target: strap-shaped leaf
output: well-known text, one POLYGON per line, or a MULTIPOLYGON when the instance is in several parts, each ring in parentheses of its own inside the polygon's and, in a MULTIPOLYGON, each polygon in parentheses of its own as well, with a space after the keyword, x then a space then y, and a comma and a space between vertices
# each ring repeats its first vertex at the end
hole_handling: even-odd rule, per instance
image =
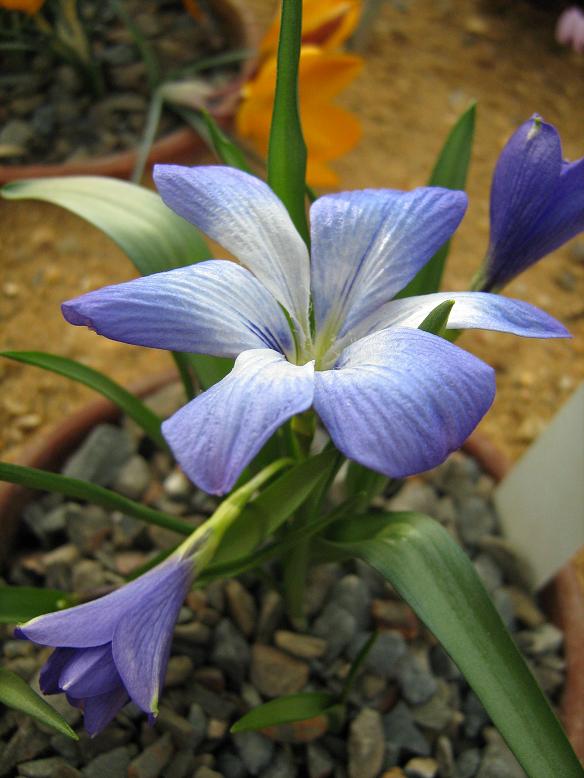
POLYGON ((77 735, 58 712, 32 690, 28 684, 19 676, 4 668, 0 668, 0 703, 31 716, 54 730, 74 740, 79 740, 77 735))
POLYGON ((14 624, 27 621, 40 615, 76 605, 75 598, 65 592, 59 590, 20 586, 0 586, 0 623, 9 624, 14 624))
POLYGON ((306 216, 305 201, 306 186, 305 182, 307 153, 301 126, 298 96, 298 72, 300 57, 302 26, 302 0, 282 0, 281 22, 278 51, 276 84, 270 134, 267 165, 268 171, 268 183, 285 205, 299 233, 308 245, 309 241, 309 233, 306 216))
POLYGON ((252 709, 236 722, 231 728, 231 732, 235 733, 261 729, 268 727, 310 719, 327 713, 330 708, 336 705, 337 700, 332 694, 317 692, 311 692, 287 695, 270 701, 252 709))
POLYGON ((32 489, 59 493, 72 498, 82 500, 112 510, 118 510, 128 515, 148 523, 164 527, 182 535, 190 535, 194 527, 173 517, 127 498, 103 487, 85 481, 38 469, 4 462, 0 462, 0 479, 32 489))
MULTIPOLYGON (((461 116, 449 134, 438 158, 429 181, 429 186, 439 186, 455 190, 464 190, 471 156, 474 134, 476 103, 473 103, 461 116)), ((450 244, 449 240, 419 272, 410 283, 397 297, 406 297, 439 291, 450 244)))
POLYGON ((64 376, 84 384, 98 392, 116 404, 121 410, 135 421, 154 442, 166 449, 166 443, 161 433, 161 419, 138 398, 126 389, 98 371, 74 360, 44 352, 23 352, 8 351, 0 352, 1 356, 23 363, 39 367, 64 376))
POLYGON ((583 778, 582 768, 545 696, 537 684, 488 595, 470 560, 437 521, 421 514, 401 513, 358 517, 356 521, 343 521, 337 529, 334 545, 366 561, 390 582, 439 640, 463 673, 526 772, 532 778, 583 778))
POLYGON ((205 242, 194 227, 167 208, 156 193, 135 184, 111 178, 92 176, 70 176, 72 177, 34 179, 14 182, 4 186, 0 192, 6 199, 38 199, 58 205, 85 219, 109 236, 127 255, 139 272, 145 275, 194 263, 208 258, 212 255, 205 242))
POLYGON ((202 109, 201 114, 209 135, 209 139, 216 154, 219 160, 225 164, 251 174, 252 171, 241 148, 238 147, 232 139, 227 136, 208 111, 202 109))

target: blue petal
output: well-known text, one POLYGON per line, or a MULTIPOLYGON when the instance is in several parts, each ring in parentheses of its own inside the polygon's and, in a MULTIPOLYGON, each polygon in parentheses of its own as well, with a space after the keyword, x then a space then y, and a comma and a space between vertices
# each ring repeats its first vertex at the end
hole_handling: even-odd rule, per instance
POLYGON ((314 310, 318 330, 327 329, 327 335, 337 332, 342 336, 378 307, 390 300, 405 287, 445 241, 449 239, 464 215, 467 199, 465 193, 429 187, 407 192, 388 190, 368 190, 342 193, 321 197, 311 207, 312 257, 311 267, 314 310))
POLYGON ((158 574, 150 579, 149 586, 142 591, 140 600, 120 619, 113 638, 112 647, 113 658, 125 688, 134 702, 144 711, 156 713, 159 695, 163 682, 170 651, 174 626, 193 577, 193 562, 188 559, 174 560, 158 568, 158 574))
POLYGON ((402 478, 436 466, 464 442, 491 405, 495 392, 494 371, 488 365, 441 338, 419 330, 398 328, 383 330, 358 341, 345 350, 335 369, 315 374, 315 407, 335 444, 348 458, 391 477, 402 478))
POLYGON ((268 186, 259 179, 233 168, 220 166, 188 167, 173 165, 156 165, 154 171, 154 180, 163 200, 170 208, 196 226, 229 251, 254 274, 287 310, 303 330, 308 334, 309 274, 309 262, 307 249, 291 220, 285 207, 268 186))
POLYGON ((201 488, 210 493, 221 494, 230 490, 243 470, 279 426, 293 415, 309 408, 313 397, 313 363, 298 367, 286 361, 282 355, 270 350, 254 350, 241 353, 231 373, 223 380, 192 401, 163 423, 162 430, 183 470, 201 488))
POLYGON ((82 709, 84 714, 84 726, 90 736, 93 737, 106 727, 128 701, 128 694, 120 683, 114 690, 97 696, 84 699, 80 699, 76 698, 71 695, 67 695, 68 702, 75 707, 82 709))
POLYGON ((111 593, 96 600, 67 609, 39 616, 19 626, 15 632, 18 637, 23 637, 41 645, 77 648, 87 648, 101 646, 112 641, 118 622, 123 621, 129 612, 135 609, 147 608, 152 592, 164 584, 166 579, 173 576, 173 567, 177 560, 173 557, 166 562, 154 568, 130 583, 111 593))
POLYGON ((488 254, 487 289, 502 286, 543 255, 536 239, 539 223, 552 202, 559 182, 562 165, 561 143, 558 134, 553 126, 544 122, 537 116, 522 124, 509 140, 498 159, 493 179, 490 204, 491 216, 491 234, 488 254))
POLYGON ((172 350, 232 357, 246 349, 267 347, 289 352, 293 349, 290 328, 278 303, 248 271, 232 262, 219 260, 211 260, 191 266, 151 275, 91 292, 63 304, 63 314, 70 324, 84 325, 109 338, 132 344, 172 350))
POLYGON ((61 692, 60 679, 62 671, 79 650, 72 648, 57 648, 51 654, 41 670, 39 678, 39 684, 41 691, 45 694, 56 694, 61 692))
POLYGON ((489 293, 471 292, 441 292, 427 295, 417 296, 392 301, 383 306, 359 325, 351 334, 353 337, 361 337, 381 329, 397 326, 417 328, 434 308, 444 301, 451 300, 455 301, 448 320, 448 329, 484 329, 509 333, 520 336, 538 338, 547 338, 570 337, 568 330, 558 321, 545 312, 526 302, 489 293))
POLYGON ((114 690, 120 683, 120 677, 113 660, 111 643, 104 646, 85 649, 76 649, 74 655, 66 664, 62 670, 59 680, 60 689, 77 698, 81 698, 103 694, 114 690))

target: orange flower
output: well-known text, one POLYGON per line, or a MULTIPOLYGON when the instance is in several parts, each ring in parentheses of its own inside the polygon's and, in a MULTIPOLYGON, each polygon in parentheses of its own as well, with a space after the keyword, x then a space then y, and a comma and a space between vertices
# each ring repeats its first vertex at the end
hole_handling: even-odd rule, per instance
MULTIPOLYGON (((344 109, 332 104, 332 100, 355 78, 362 68, 362 59, 354 55, 327 53, 314 46, 303 46, 301 50, 299 78, 300 109, 304 135, 308 151, 307 180, 311 186, 330 188, 339 184, 338 175, 326 164, 353 149, 361 137, 361 126, 357 119, 344 109)), ((247 83, 242 90, 242 100, 236 118, 236 126, 241 137, 249 139, 264 157, 267 153, 271 117, 275 90, 276 58, 271 56, 260 68, 255 78, 247 83)))
POLYGON ((0 8, 4 8, 10 10, 14 10, 21 11, 30 15, 36 14, 44 4, 45 0, 0 0, 0 8))
MULTIPOLYGON (((303 6, 303 29, 302 40, 303 44, 313 44, 330 51, 339 47, 350 35, 356 27, 361 10, 361 0, 305 0, 303 6)), ((279 15, 274 20, 265 35, 260 46, 261 57, 266 58, 276 53, 280 26, 279 15)))

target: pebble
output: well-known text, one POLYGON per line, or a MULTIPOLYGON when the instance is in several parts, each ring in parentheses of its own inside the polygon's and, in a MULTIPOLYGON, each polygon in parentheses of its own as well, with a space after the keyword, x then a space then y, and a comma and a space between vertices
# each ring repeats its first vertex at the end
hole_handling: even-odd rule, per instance
POLYGON ((18 766, 18 775, 27 778, 55 778, 56 775, 60 778, 81 778, 81 773, 76 769, 68 764, 60 757, 51 757, 43 759, 20 763, 18 766))
POLYGON ((194 773, 193 778, 225 778, 222 774, 218 772, 213 770, 206 766, 202 766, 194 773))
POLYGON ((479 553, 473 561, 474 566, 488 592, 491 593, 502 586, 503 582, 503 574, 500 568, 496 563, 491 556, 485 553, 479 553))
POLYGON ((241 631, 246 637, 250 637, 255 631, 257 613, 254 599, 238 580, 232 579, 225 584, 225 591, 230 613, 234 621, 241 631))
POLYGON ((103 486, 110 486, 117 475, 121 466, 127 462, 134 452, 132 439, 128 432, 118 427, 108 424, 102 424, 95 427, 87 437, 82 445, 69 459, 62 470, 64 476, 88 481, 103 486))
POLYGON ((158 717, 156 721, 156 725, 161 731, 170 733, 177 746, 182 748, 195 747, 200 741, 197 740, 198 734, 190 721, 180 715, 170 708, 161 704, 158 717))
POLYGON ((228 619, 221 620, 215 630, 215 642, 211 657, 213 663, 219 667, 238 687, 243 682, 250 662, 250 649, 248 643, 236 627, 228 619))
POLYGON ((500 616, 508 630, 513 631, 515 627, 515 614, 513 601, 505 588, 501 588, 492 593, 492 600, 500 616))
POLYGON ((334 771, 335 763, 329 752, 322 746, 317 743, 310 743, 307 747, 307 765, 309 778, 328 778, 334 771))
POLYGON ((463 705, 462 709, 465 715, 464 728, 465 735, 469 738, 473 738, 477 736, 483 728, 489 721, 489 717, 482 704, 473 691, 469 691, 463 705))
MULTIPOLYGON (((129 751, 126 746, 122 746, 102 754, 93 759, 84 769, 84 775, 88 778, 115 778, 126 778, 131 759, 129 751)), ((143 778, 142 773, 139 778, 143 778)))
POLYGON ((327 641, 327 659, 330 661, 337 658, 342 652, 351 640, 356 631, 357 625, 356 621, 353 615, 346 610, 335 603, 331 602, 325 608, 315 621, 312 628, 313 634, 327 641))
POLYGON ((520 588, 512 586, 505 588, 513 604, 513 607, 517 620, 527 627, 534 628, 539 627, 545 623, 545 617, 531 596, 520 588))
POLYGON ((440 680, 437 684, 437 690, 430 700, 423 704, 415 707, 412 712, 413 717, 415 722, 426 729, 435 732, 441 732, 445 731, 452 720, 454 712, 450 704, 450 689, 447 683, 440 680))
POLYGON ((370 708, 363 708, 350 724, 348 754, 349 758, 348 771, 350 778, 374 778, 382 768, 385 748, 382 717, 378 712, 370 708))
POLYGON ((479 770, 476 774, 476 778, 526 778, 524 772, 511 752, 508 748, 499 734, 491 728, 484 734, 489 742, 483 754, 479 770))
POLYGON ((193 774, 195 766, 195 757, 191 750, 185 748, 174 755, 172 759, 167 765, 161 774, 163 778, 190 778, 193 774))
POLYGON ((403 752, 413 755, 429 756, 431 752, 430 744, 415 723, 408 706, 400 700, 390 713, 386 714, 383 718, 384 730, 387 743, 394 751, 397 758, 403 752))
POLYGON ((170 688, 174 687, 181 686, 192 677, 194 667, 193 662, 189 656, 172 656, 168 663, 165 681, 165 686, 170 688))
MULTIPOLYGON (((164 768, 170 760, 174 751, 171 737, 169 733, 166 733, 149 746, 132 761, 127 770, 127 778, 158 778, 164 768)), ((96 776, 96 778, 103 778, 103 772, 100 776, 96 776)))
POLYGON ((407 480, 396 496, 392 498, 388 503, 388 508, 393 511, 413 511, 431 515, 434 515, 436 505, 438 498, 433 488, 429 485, 421 481, 415 479, 407 480))
POLYGON ((241 759, 230 751, 223 750, 218 754, 217 765, 222 774, 227 778, 246 778, 246 769, 241 759))
POLYGON ((495 514, 489 504, 483 499, 475 495, 471 495, 458 500, 456 525, 460 537, 465 544, 472 547, 478 544, 483 537, 491 534, 495 528, 496 524, 495 514))
POLYGON ((561 647, 563 643, 563 634, 558 628, 549 623, 546 623, 532 630, 527 630, 516 633, 515 638, 521 649, 526 653, 532 656, 537 656, 558 651, 561 647))
POLYGON ((135 454, 129 458, 127 462, 120 468, 112 484, 113 489, 129 499, 139 500, 146 491, 149 485, 152 477, 148 463, 142 456, 135 454))
POLYGON ((426 671, 417 659, 408 653, 398 661, 395 666, 394 675, 407 702, 414 705, 419 705, 428 701, 437 692, 437 682, 430 672, 426 671))
POLYGON ((193 750, 197 748, 203 740, 205 736, 207 728, 207 719, 204 711, 202 707, 199 703, 195 702, 190 705, 188 716, 188 721, 191 727, 191 746, 193 750))
POLYGON ((257 624, 257 641, 266 643, 270 641, 276 628, 281 620, 285 610, 284 601, 282 597, 274 589, 270 589, 264 593, 262 598, 259 616, 257 624))
POLYGON ((285 749, 280 749, 276 754, 271 764, 261 773, 260 778, 296 778, 297 774, 297 769, 290 751, 285 749))
POLYGON ((251 662, 251 680, 260 693, 269 698, 300 692, 307 683, 309 675, 309 667, 306 663, 291 657, 279 650, 272 647, 257 643, 252 647, 251 662))
POLYGON ((452 741, 447 737, 442 735, 437 738, 436 745, 436 759, 438 766, 439 775, 443 778, 458 778, 456 775, 456 767, 454 757, 454 751, 452 741))
POLYGON ((326 641, 320 638, 285 630, 277 630, 274 635, 274 642, 276 646, 299 658, 306 659, 314 659, 322 657, 325 654, 327 647, 326 641))
POLYGON ((113 523, 111 518, 104 509, 94 505, 89 505, 81 507, 77 506, 77 510, 73 510, 73 504, 67 512, 66 517, 67 532, 71 541, 79 550, 81 554, 92 555, 101 547, 103 543, 111 534, 113 530, 113 523))
POLYGON ((414 757, 405 765, 405 773, 408 778, 435 778, 438 772, 438 764, 435 759, 428 757, 414 757))
POLYGON ((479 548, 492 556, 502 570, 506 578, 509 582, 525 588, 529 591, 531 587, 531 574, 527 562, 510 542, 500 536, 488 535, 481 538, 479 542, 479 548))
POLYGON ((462 752, 456 761, 456 768, 458 772, 458 778, 473 778, 476 774, 480 765, 481 759, 481 754, 479 748, 472 748, 462 751, 462 752))
POLYGON ((358 628, 365 629, 369 626, 370 616, 371 598, 365 582, 355 575, 347 575, 340 579, 333 587, 330 598, 331 602, 342 608, 352 615, 358 628))
MULTIPOLYGON (((398 661, 407 654, 407 646, 405 640, 399 632, 393 631, 379 633, 364 662, 364 667, 381 678, 389 679, 394 677, 398 661)), ((350 644, 347 650, 347 655, 353 662, 372 634, 366 632, 357 634, 350 644)))
POLYGON ((262 770, 268 766, 272 758, 274 751, 274 743, 268 738, 257 732, 242 732, 234 734, 233 738, 237 751, 248 772, 254 775, 258 775, 262 770))
POLYGON ((166 494, 172 499, 180 501, 188 499, 190 497, 192 490, 192 485, 184 473, 180 469, 176 469, 167 476, 163 482, 163 488, 166 494))
POLYGON ((6 123, 0 132, 0 146, 4 145, 17 147, 24 150, 34 137, 34 132, 29 123, 19 119, 12 119, 6 123))

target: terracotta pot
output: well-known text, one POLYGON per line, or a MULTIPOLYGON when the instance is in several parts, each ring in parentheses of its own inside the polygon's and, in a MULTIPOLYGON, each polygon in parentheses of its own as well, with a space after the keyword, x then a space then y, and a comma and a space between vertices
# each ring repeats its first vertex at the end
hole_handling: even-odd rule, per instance
MULTIPOLYGON (((584 588, 573 563, 568 563, 543 592, 543 601, 551 618, 564 631, 567 666, 566 686, 561 707, 563 723, 579 759, 584 760, 584 651, 584 588)), ((120 416, 119 409, 106 399, 98 398, 71 415, 23 453, 20 464, 56 471, 96 424, 114 420, 120 416)), ((6 558, 24 505, 34 497, 34 492, 15 485, 0 482, 0 564, 6 558)), ((491 441, 479 432, 475 432, 465 444, 463 450, 478 461, 483 469, 497 481, 501 480, 509 469, 510 463, 491 441)), ((152 377, 131 387, 135 393, 144 396, 176 380, 174 371, 152 377)))
MULTIPOLYGON (((83 175, 97 175, 130 178, 136 161, 137 151, 133 149, 86 160, 51 164, 0 165, 0 184, 20 179, 56 176, 83 175)), ((234 49, 244 48, 256 51, 258 40, 258 30, 246 6, 236 0, 214 0, 213 9, 223 23, 229 41, 234 49)), ((205 150, 205 145, 198 135, 189 127, 183 127, 154 142, 148 157, 148 165, 165 162, 180 163, 193 162, 193 157, 205 150)), ((240 88, 254 71, 257 59, 253 56, 241 63, 239 70, 230 83, 210 96, 208 109, 221 126, 225 126, 233 117, 237 105, 240 88)))

